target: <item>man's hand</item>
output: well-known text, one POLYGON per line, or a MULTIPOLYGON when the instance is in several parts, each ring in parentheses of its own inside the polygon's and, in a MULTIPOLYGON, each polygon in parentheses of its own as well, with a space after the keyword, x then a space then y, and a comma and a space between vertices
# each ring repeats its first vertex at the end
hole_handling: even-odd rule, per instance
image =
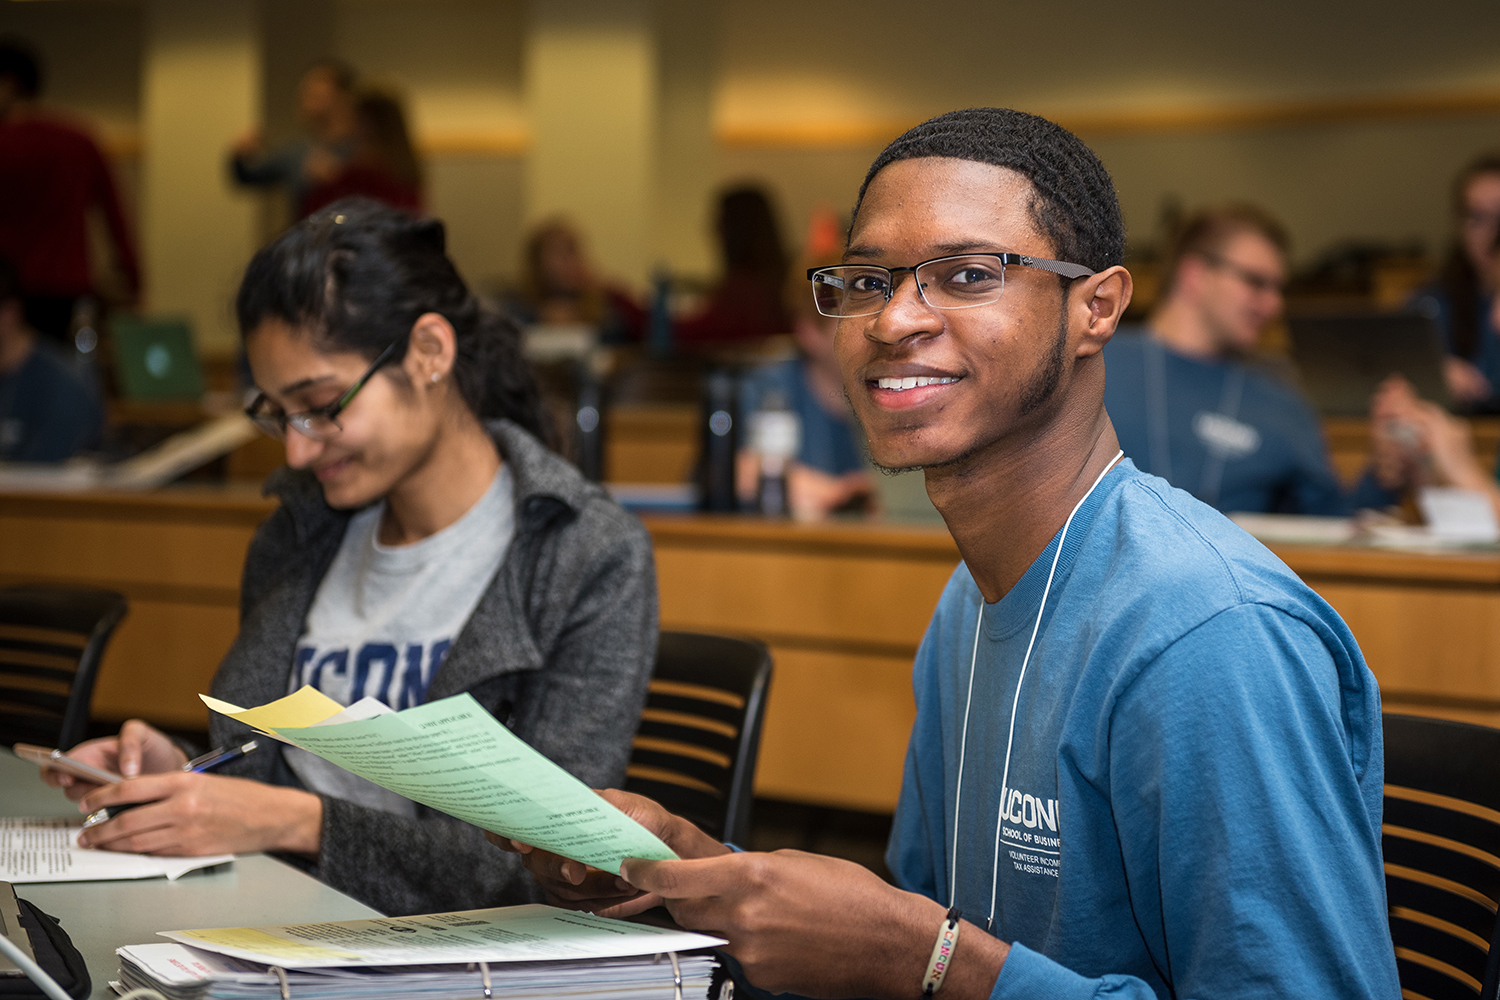
MULTIPOLYGON (((549 902, 556 906, 593 912, 608 911, 609 916, 629 916, 661 904, 660 898, 637 889, 618 876, 487 831, 485 836, 501 849, 522 855, 524 865, 544 891, 549 902)), ((682 858, 698 858, 730 853, 729 848, 705 834, 694 825, 669 813, 657 803, 642 796, 617 790, 601 790, 597 793, 655 835, 682 858)))
MULTIPOLYGON (((761 989, 817 997, 855 996, 909 998, 918 994, 945 911, 942 905, 927 897, 898 890, 855 863, 796 851, 779 851, 771 854, 747 853, 693 860, 656 862, 628 859, 621 873, 630 884, 661 898, 681 926, 729 939, 727 951, 740 962, 750 982, 761 989)), ((948 999, 989 996, 1009 948, 973 925, 964 926, 943 991, 948 999)))
POLYGON ((80 833, 81 846, 128 852, 173 856, 194 856, 274 850, 316 856, 321 843, 322 799, 308 792, 235 777, 177 771, 173 773, 147 775, 90 791, 80 802, 80 811, 91 812, 113 804, 146 803, 80 833))
MULTIPOLYGON (((118 736, 87 741, 66 752, 78 761, 131 778, 139 775, 178 771, 187 760, 186 756, 167 736, 140 720, 134 718, 123 725, 118 736)), ((77 801, 101 787, 86 779, 45 767, 41 771, 42 780, 51 786, 63 789, 70 800, 77 801)))

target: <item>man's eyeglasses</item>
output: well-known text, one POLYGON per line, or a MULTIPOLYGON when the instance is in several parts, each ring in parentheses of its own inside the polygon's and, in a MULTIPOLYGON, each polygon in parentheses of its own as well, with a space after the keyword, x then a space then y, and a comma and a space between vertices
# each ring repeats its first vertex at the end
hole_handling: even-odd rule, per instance
POLYGON ((1004 287, 1006 266, 1025 266, 1049 271, 1070 279, 1093 275, 1094 271, 1082 265, 1012 253, 979 253, 934 258, 911 267, 888 268, 872 265, 847 265, 810 269, 807 275, 813 286, 815 302, 820 315, 837 318, 873 315, 880 312, 893 296, 898 274, 909 272, 914 275, 919 296, 930 307, 943 310, 972 308, 997 301, 1004 287))
POLYGON ((1203 253, 1198 255, 1214 268, 1228 272, 1257 293, 1274 292, 1279 295, 1285 293, 1286 283, 1283 277, 1267 275, 1244 267, 1226 259, 1212 254, 1203 253))
POLYGON ((320 441, 328 440, 343 429, 336 419, 376 371, 395 356, 396 350, 402 341, 394 341, 380 353, 365 372, 335 401, 325 406, 289 415, 270 402, 264 392, 260 393, 245 410, 246 415, 263 431, 273 437, 284 440, 288 425, 305 437, 320 441))

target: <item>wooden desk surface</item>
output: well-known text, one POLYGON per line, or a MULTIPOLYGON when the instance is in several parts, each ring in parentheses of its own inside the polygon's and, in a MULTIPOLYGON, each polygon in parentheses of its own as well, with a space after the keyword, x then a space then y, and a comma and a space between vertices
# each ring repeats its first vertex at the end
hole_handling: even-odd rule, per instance
MULTIPOLYGON (((839 521, 807 525, 733 516, 651 515, 642 519, 655 540, 662 627, 758 637, 770 645, 777 660, 756 786, 760 794, 809 803, 881 811, 894 806, 912 716, 910 665, 934 607, 958 560, 957 548, 941 526, 839 521)), ((0 582, 47 580, 112 587, 127 594, 132 608, 111 644, 96 687, 95 715, 108 721, 141 716, 168 726, 202 729, 207 716, 198 699, 237 631, 239 577, 253 529, 276 505, 247 488, 171 489, 148 494, 0 494, 0 582)), ((1275 546, 1276 553, 1344 616, 1381 684, 1388 708, 1500 725, 1500 554, 1430 554, 1350 547, 1275 546)))

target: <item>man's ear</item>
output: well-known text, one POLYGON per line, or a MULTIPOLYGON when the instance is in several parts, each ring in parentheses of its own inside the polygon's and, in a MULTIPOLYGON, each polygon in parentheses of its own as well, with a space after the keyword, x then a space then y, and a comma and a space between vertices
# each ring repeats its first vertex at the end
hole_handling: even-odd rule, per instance
POLYGON ((1082 287, 1077 294, 1080 305, 1088 311, 1077 349, 1077 357, 1091 356, 1100 352, 1114 334, 1130 302, 1133 291, 1133 280, 1128 270, 1118 264, 1081 281, 1082 287))
POLYGON ((439 313, 426 313, 418 317, 410 333, 408 350, 403 365, 414 384, 421 385, 439 382, 451 373, 456 357, 456 333, 448 320, 439 313))

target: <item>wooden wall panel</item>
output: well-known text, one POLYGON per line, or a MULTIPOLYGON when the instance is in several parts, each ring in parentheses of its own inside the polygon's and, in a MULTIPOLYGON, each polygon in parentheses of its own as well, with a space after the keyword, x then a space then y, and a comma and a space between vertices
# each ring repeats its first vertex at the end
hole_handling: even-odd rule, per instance
POLYGON ((1500 592, 1450 588, 1322 582, 1316 588, 1342 616, 1358 640, 1372 670, 1387 692, 1421 692, 1427 695, 1495 701, 1500 705, 1500 592))
POLYGON ((774 646, 775 672, 765 720, 756 785, 757 794, 778 799, 875 812, 893 812, 898 797, 908 737, 916 711, 911 686, 912 656, 881 657, 774 646))
POLYGON ((94 719, 116 723, 135 716, 169 728, 199 731, 207 728, 208 711, 196 695, 208 692, 212 677, 238 631, 238 604, 155 600, 135 598, 130 601, 130 611, 111 641, 96 683, 92 712, 94 719))

